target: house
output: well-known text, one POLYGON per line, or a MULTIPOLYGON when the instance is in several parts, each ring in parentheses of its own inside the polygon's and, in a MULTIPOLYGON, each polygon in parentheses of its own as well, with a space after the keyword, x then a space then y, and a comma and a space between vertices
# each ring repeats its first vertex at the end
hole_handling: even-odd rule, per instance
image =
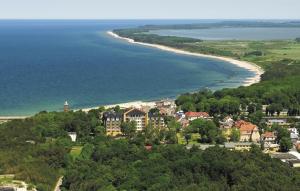
POLYGON ((207 112, 186 112, 185 115, 186 119, 190 121, 192 121, 196 119, 212 119, 207 112))
POLYGON ((149 112, 148 115, 148 124, 152 124, 150 125, 154 128, 164 128, 165 126, 164 118, 159 114, 157 113, 153 113, 149 112))
POLYGON ((240 133, 240 141, 243 142, 260 142, 260 136, 259 131, 257 126, 249 122, 247 122, 243 120, 238 120, 240 121, 235 122, 235 127, 237 127, 239 129, 240 133))
POLYGON ((234 120, 229 116, 225 117, 222 121, 219 121, 220 127, 222 129, 231 129, 232 128, 234 124, 234 120))
POLYGON ((142 131, 147 126, 148 120, 148 113, 147 113, 135 108, 134 108, 127 110, 123 115, 123 119, 125 122, 129 122, 134 121, 136 124, 137 131, 142 131))
POLYGON ((105 112, 103 115, 103 122, 106 129, 106 134, 109 135, 114 136, 122 134, 121 129, 121 124, 123 120, 123 116, 122 113, 118 113, 113 111, 108 111, 110 112, 105 112))
POLYGON ((299 133, 297 129, 298 128, 290 128, 288 129, 290 133, 290 137, 293 143, 297 142, 299 139, 299 133))
POLYGON ((230 139, 231 131, 232 133, 232 128, 234 125, 234 120, 229 116, 225 117, 222 121, 219 121, 220 127, 221 131, 222 129, 223 134, 227 139, 228 140, 230 139))
POLYGON ((275 136, 274 132, 272 132, 266 131, 268 132, 263 133, 261 137, 263 138, 261 139, 265 142, 264 143, 270 144, 274 144, 276 140, 276 134, 275 136))

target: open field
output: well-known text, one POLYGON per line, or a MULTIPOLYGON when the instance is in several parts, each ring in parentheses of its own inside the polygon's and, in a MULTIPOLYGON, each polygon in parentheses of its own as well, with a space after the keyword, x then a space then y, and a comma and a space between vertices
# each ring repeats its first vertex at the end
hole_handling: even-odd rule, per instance
POLYGON ((238 41, 232 40, 230 41, 206 41, 194 43, 189 43, 185 49, 190 50, 206 53, 213 53, 218 55, 234 57, 239 59, 244 60, 255 63, 265 68, 268 64, 279 61, 283 59, 289 59, 293 60, 300 61, 300 43, 291 40, 271 41, 238 41))

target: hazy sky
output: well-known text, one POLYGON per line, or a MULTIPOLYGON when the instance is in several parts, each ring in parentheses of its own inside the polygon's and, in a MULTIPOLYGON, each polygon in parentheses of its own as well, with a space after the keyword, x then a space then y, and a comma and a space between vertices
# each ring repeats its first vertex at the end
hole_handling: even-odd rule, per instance
POLYGON ((110 19, 142 19, 165 18, 183 18, 206 19, 219 19, 217 18, 231 19, 300 19, 300 0, 0 0, 0 18, 37 19, 110 19))

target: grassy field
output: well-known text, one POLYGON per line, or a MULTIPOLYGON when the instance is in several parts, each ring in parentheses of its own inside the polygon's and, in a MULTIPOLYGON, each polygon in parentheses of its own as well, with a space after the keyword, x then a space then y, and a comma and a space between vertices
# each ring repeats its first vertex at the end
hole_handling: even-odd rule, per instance
MULTIPOLYGON (((191 135, 191 139, 189 141, 189 145, 196 144, 198 143, 198 138, 199 140, 200 136, 198 133, 194 133, 191 135)), ((186 143, 186 141, 182 133, 177 133, 177 135, 178 143, 181 144, 185 145, 186 143)))
POLYGON ((80 154, 83 147, 84 146, 73 146, 70 152, 70 153, 73 158, 77 158, 80 154))
POLYGON ((265 67, 271 63, 279 61, 283 59, 288 59, 300 61, 300 44, 292 40, 270 41, 238 41, 232 40, 230 41, 206 41, 195 43, 189 43, 187 49, 185 46, 185 49, 205 53, 213 53, 217 55, 234 57, 239 59, 248 61, 253 62, 263 67, 265 67), (255 52, 259 52, 263 55, 258 55, 252 54, 255 52))

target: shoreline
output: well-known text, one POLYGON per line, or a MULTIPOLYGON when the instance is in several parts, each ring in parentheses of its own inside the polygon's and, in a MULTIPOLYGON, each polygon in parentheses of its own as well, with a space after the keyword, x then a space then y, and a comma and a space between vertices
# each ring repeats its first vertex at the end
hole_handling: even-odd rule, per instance
MULTIPOLYGON (((135 101, 119 103, 117 104, 103 105, 104 108, 107 109, 112 108, 116 106, 120 106, 120 108, 129 108, 133 107, 134 108, 151 107, 151 108, 155 107, 157 101, 160 101, 158 100, 154 101, 135 101)), ((95 107, 80 109, 76 109, 73 111, 77 111, 82 110, 83 112, 87 112, 93 109, 97 109, 102 106, 98 106, 99 107, 95 107)), ((170 99, 167 100, 175 101, 176 100, 170 99)))
POLYGON ((260 82, 261 78, 260 76, 264 73, 264 70, 259 66, 254 63, 238 60, 228 57, 210 55, 198 53, 195 53, 184 50, 174 48, 162 45, 139 42, 134 41, 133 39, 122 37, 115 33, 111 31, 107 31, 107 34, 115 38, 119 39, 124 40, 130 43, 135 44, 146 46, 159 49, 165 51, 167 51, 172 52, 178 54, 194 56, 205 58, 215 59, 223 61, 228 62, 235 65, 255 73, 255 76, 250 78, 246 78, 243 82, 243 86, 249 86, 256 83, 260 82))
MULTIPOLYGON (((250 78, 246 78, 243 82, 243 86, 249 86, 256 83, 260 82, 260 75, 264 73, 264 71, 262 68, 255 64, 250 62, 237 60, 229 57, 225 57, 219 56, 209 55, 198 53, 189 52, 184 50, 174 48, 162 45, 138 42, 134 41, 133 39, 122 37, 116 34, 111 31, 107 31, 107 34, 115 38, 119 39, 124 40, 130 43, 135 44, 146 46, 159 49, 165 51, 172 52, 178 54, 193 56, 195 56, 205 58, 215 59, 231 63, 242 68, 244 68, 249 71, 253 72, 256 74, 255 76, 250 78)), ((118 105, 122 108, 128 108, 133 107, 137 108, 146 107, 154 107, 156 102, 161 100, 144 101, 138 100, 136 101, 124 102, 116 104, 102 105, 105 108, 112 108, 118 105)), ((0 121, 6 119, 10 120, 15 118, 22 119, 33 116, 34 114, 33 115, 21 116, 8 115, 6 116, 0 116, 0 121)), ((94 106, 96 107, 78 108, 73 111, 77 111, 81 110, 85 112, 87 112, 93 109, 97 109, 101 106, 94 106)), ((176 100, 174 99, 168 99, 174 101, 176 100)))

